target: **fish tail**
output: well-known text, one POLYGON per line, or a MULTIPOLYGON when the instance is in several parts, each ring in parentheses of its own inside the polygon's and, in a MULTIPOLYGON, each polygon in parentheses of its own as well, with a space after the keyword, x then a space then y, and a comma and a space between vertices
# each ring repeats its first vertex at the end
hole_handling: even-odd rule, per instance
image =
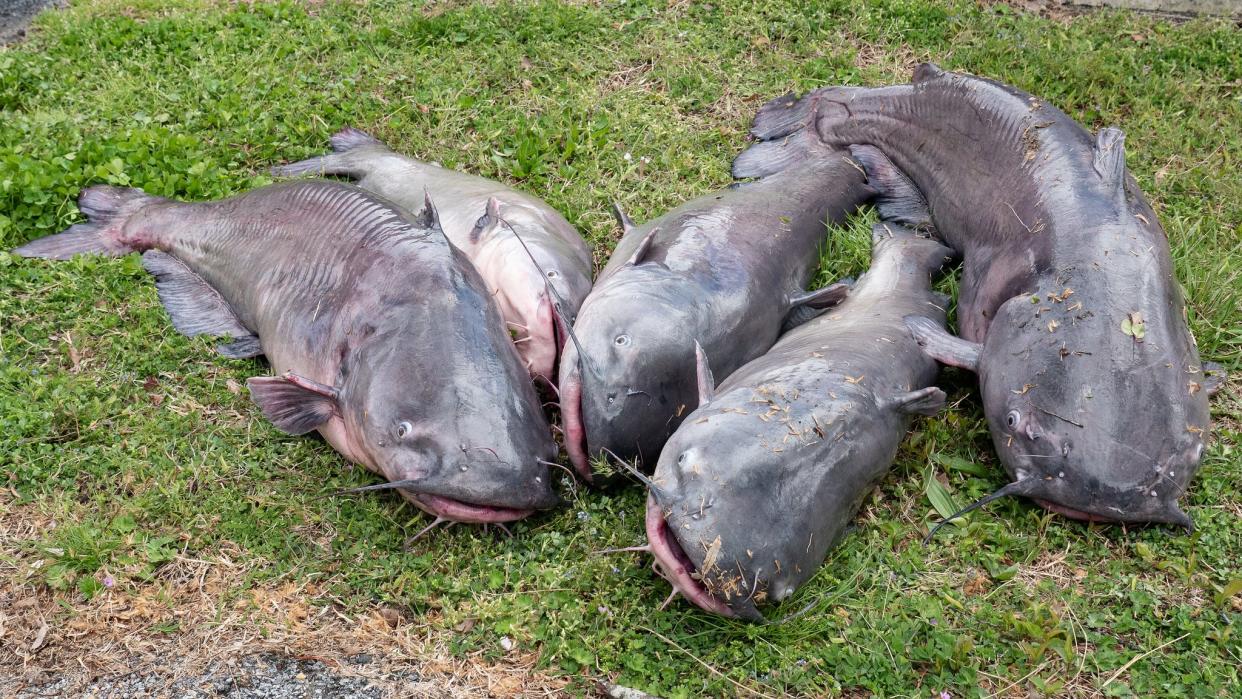
POLYGON ((37 239, 17 248, 12 252, 24 257, 64 260, 79 254, 91 253, 118 256, 143 249, 122 239, 121 234, 125 221, 146 205, 163 200, 137 189, 102 185, 86 188, 79 196, 78 207, 88 220, 72 226, 63 232, 37 239))
POLYGON ((792 92, 769 101, 758 110, 751 127, 750 136, 757 142, 738 156, 733 163, 732 170, 734 178, 760 178, 788 169, 812 156, 821 156, 834 150, 822 142, 816 130, 816 122, 825 111, 837 108, 824 99, 846 88, 823 88, 799 98, 792 92))
POLYGON ((305 175, 338 175, 359 178, 365 174, 358 161, 354 150, 365 147, 378 147, 387 151, 387 146, 380 140, 361 130, 347 126, 329 138, 333 153, 327 154, 271 168, 271 172, 274 176, 287 177, 305 175))
POLYGON ((381 146, 387 148, 385 143, 364 131, 347 126, 330 137, 330 143, 334 151, 340 153, 364 146, 381 146))

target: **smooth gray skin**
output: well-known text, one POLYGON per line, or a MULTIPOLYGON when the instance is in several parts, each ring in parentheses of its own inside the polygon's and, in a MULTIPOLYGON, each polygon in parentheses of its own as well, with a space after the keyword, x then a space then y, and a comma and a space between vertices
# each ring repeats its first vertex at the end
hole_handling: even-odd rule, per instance
POLYGON ((766 351, 777 338, 783 322, 807 283, 826 233, 825 221, 840 222, 871 196, 859 166, 842 151, 834 151, 800 168, 703 196, 641 226, 629 226, 572 326, 577 341, 567 344, 559 370, 566 449, 575 468, 589 482, 595 478, 589 459, 609 452, 619 459, 654 462, 664 442, 696 404, 695 343, 702 345, 718 375, 722 377, 766 351))
POLYGON ((914 413, 931 414, 944 405, 944 392, 931 386, 939 368, 908 333, 903 318, 914 315, 944 328, 946 297, 931 290, 931 279, 952 254, 943 244, 897 225, 881 224, 874 227, 872 265, 840 306, 786 333, 767 353, 740 368, 719 386, 713 398, 692 413, 666 444, 652 479, 647 518, 648 539, 659 566, 681 594, 709 612, 761 620, 757 604, 785 599, 812 575, 841 536, 863 500, 890 467, 914 413))
POLYGON ((443 230, 451 243, 465 253, 486 282, 514 336, 514 342, 532 377, 554 382, 556 363, 564 337, 552 305, 558 305, 561 315, 571 323, 591 287, 592 252, 577 230, 557 211, 538 198, 495 181, 423 162, 392 151, 387 145, 360 130, 347 127, 331 137, 332 154, 273 168, 275 175, 341 175, 353 178, 358 186, 393 201, 411 211, 419 210, 426 195, 436 202, 443 230))
POLYGON ((172 279, 158 275, 161 297, 179 331, 220 334, 193 321, 204 305, 217 304, 240 324, 234 334, 257 334, 260 346, 247 353, 221 349, 232 356, 265 354, 277 376, 250 379, 251 392, 267 416, 288 432, 300 433, 315 429, 341 454, 392 481, 403 481, 402 494, 427 512, 455 521, 484 522, 512 520, 557 503, 543 459, 552 459, 557 451, 533 387, 522 367, 481 278, 439 230, 429 203, 421 219, 359 188, 339 182, 301 181, 268 186, 224 200, 204 203, 179 203, 116 187, 94 187, 84 191, 79 204, 91 221, 19 248, 17 254, 62 259, 80 252, 145 252, 144 262, 153 272, 170 264, 191 270, 212 287, 194 298, 179 293, 172 279), (299 392, 298 384, 319 385, 325 395, 299 392))
POLYGON ((1081 519, 1192 524, 1176 504, 1199 466, 1209 425, 1207 379, 1187 325, 1185 305, 1173 269, 1167 237, 1125 166, 1121 131, 1104 128, 1095 139, 1067 115, 1036 97, 990 80, 945 72, 927 63, 915 71, 913 84, 878 88, 824 88, 797 100, 781 97, 762 108, 752 132, 765 142, 738 160, 744 173, 758 163, 812 157, 816 147, 864 144, 873 148, 853 148, 880 190, 881 216, 916 223, 930 206, 930 220, 941 237, 965 258, 957 309, 962 342, 936 331, 915 328, 928 350, 946 362, 978 371, 985 411, 997 451, 1014 482, 1006 493, 1025 495, 1064 515, 1081 519), (1146 334, 1140 339, 1125 330, 1139 313, 1146 334))

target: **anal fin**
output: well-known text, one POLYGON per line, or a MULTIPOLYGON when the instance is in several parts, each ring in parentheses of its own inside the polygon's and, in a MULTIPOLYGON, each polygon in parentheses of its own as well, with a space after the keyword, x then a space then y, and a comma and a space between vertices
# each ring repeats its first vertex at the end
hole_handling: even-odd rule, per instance
POLYGON ((227 302, 216 289, 179 259, 162 251, 151 250, 143 254, 143 267, 156 278, 157 291, 162 304, 168 313, 176 330, 187 336, 209 335, 231 337, 233 341, 217 348, 222 355, 237 358, 252 357, 262 354, 258 336, 245 327, 227 302))
POLYGON ((261 356, 265 353, 262 348, 258 337, 254 335, 250 335, 245 337, 235 339, 231 342, 219 344, 216 348, 217 352, 223 356, 236 359, 243 359, 261 356))
POLYGON ((882 220, 899 223, 916 230, 934 230, 931 213, 926 199, 906 174, 899 169, 882 151, 872 146, 850 146, 850 155, 861 164, 868 178, 868 184, 878 191, 875 203, 882 220))

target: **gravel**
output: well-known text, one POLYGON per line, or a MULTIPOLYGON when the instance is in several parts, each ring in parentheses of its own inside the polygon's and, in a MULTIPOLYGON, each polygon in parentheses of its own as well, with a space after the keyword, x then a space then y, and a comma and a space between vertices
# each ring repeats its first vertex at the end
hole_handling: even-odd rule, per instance
MULTIPOLYGON (((234 663, 214 665, 200 675, 171 683, 157 672, 149 672, 100 678, 80 689, 72 687, 63 679, 37 686, 29 686, 15 692, 16 699, 38 699, 69 696, 97 699, 121 699, 155 697, 180 699, 382 699, 384 692, 364 678, 348 676, 318 661, 271 654, 247 656, 234 663)), ((386 679, 412 684, 421 681, 417 674, 412 672, 386 679)), ((359 666, 371 663, 373 658, 366 654, 350 657, 349 662, 359 666)))
POLYGON ((21 39, 25 34, 25 30, 31 19, 42 10, 47 7, 62 7, 66 4, 65 0, 0 0, 0 45, 21 39))

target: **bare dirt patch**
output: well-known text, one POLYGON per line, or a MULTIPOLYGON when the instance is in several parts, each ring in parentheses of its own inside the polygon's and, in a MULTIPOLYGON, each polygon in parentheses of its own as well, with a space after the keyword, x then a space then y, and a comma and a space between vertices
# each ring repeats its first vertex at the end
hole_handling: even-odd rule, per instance
POLYGON ((546 696, 560 692, 569 682, 535 672, 537 654, 514 647, 496 663, 477 657, 454 657, 448 650, 451 633, 435 626, 436 617, 412 618, 404 609, 378 604, 362 610, 346 608, 330 595, 331 581, 280 580, 248 585, 246 577, 255 567, 240 549, 228 544, 192 557, 181 556, 160 568, 151 581, 129 587, 115 583, 88 601, 79 591, 56 591, 37 581, 41 557, 22 543, 55 522, 33 507, 8 501, 0 509, 0 676, 0 696, 58 696, 94 690, 118 696, 192 695, 193 691, 239 696, 228 692, 280 681, 286 675, 301 683, 309 675, 322 674, 328 693, 384 697, 546 696))

